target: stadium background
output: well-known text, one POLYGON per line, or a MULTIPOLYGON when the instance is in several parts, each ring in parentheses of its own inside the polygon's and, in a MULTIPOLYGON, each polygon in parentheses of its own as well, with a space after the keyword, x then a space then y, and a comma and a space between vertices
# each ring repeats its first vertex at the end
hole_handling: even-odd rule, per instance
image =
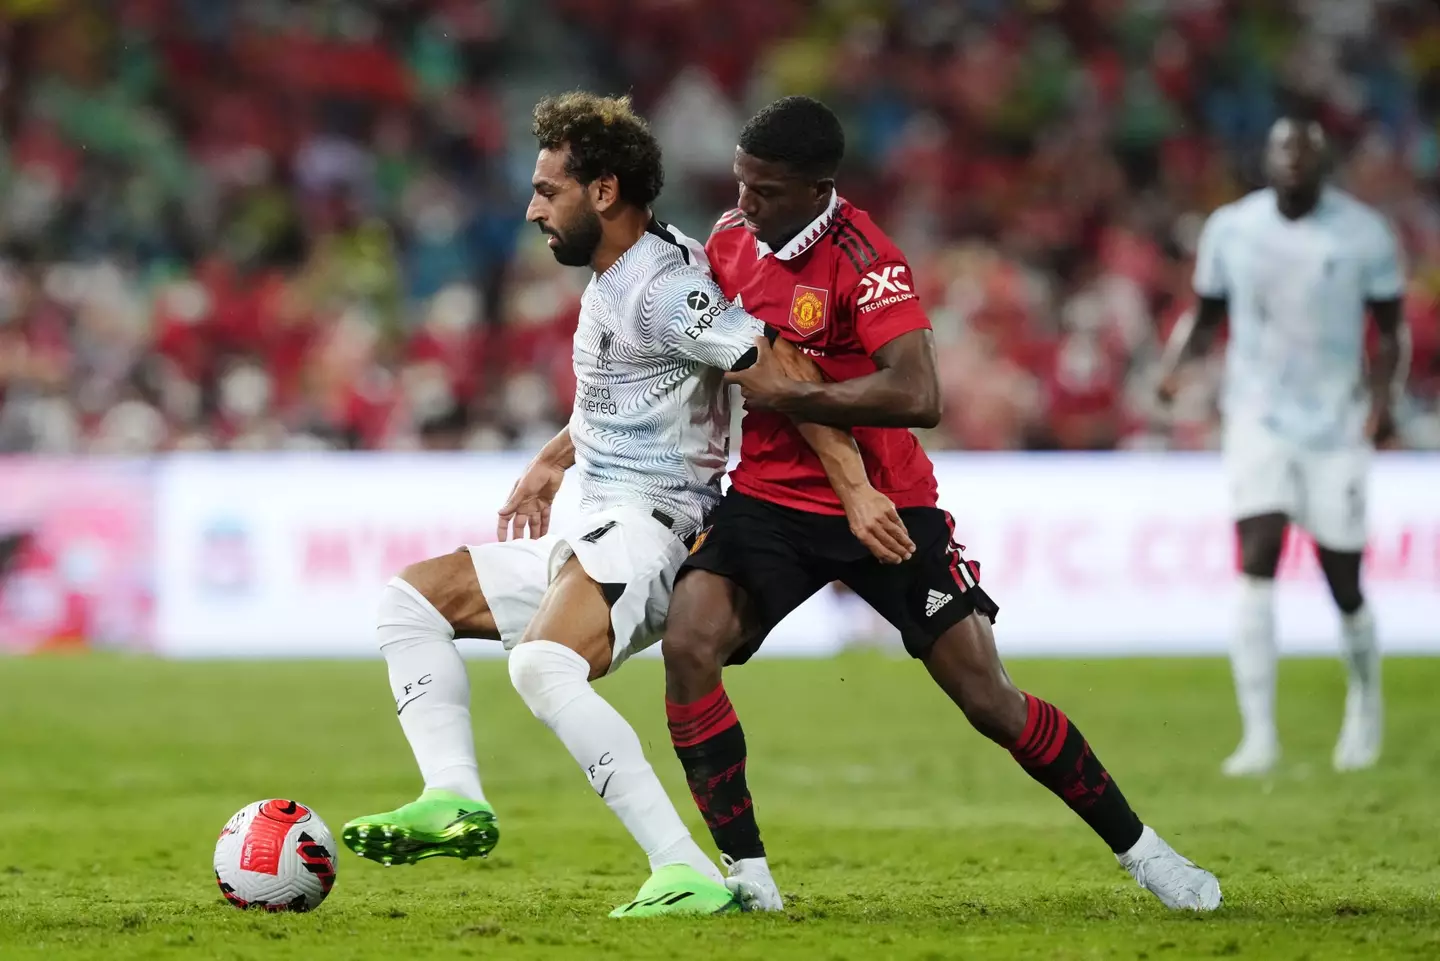
MULTIPOLYGON (((1440 653, 1440 327, 1440 7, 1424 0, 0 0, 0 956, 7 961, 192 958, 388 961, 395 958, 672 961, 721 944, 729 961, 1415 959, 1439 957, 1434 799, 1440 787, 1436 692, 1440 653), (997 634, 1006 658, 1015 683, 1064 706, 1148 822, 1222 879, 1227 905, 1207 919, 1171 916, 1135 885, 1081 823, 969 726, 906 658, 840 646, 894 643, 844 598, 827 592, 790 620, 766 652, 836 656, 762 659, 725 679, 748 733, 750 780, 788 912, 646 928, 606 920, 644 876, 644 861, 550 733, 530 717, 499 661, 469 665, 481 768, 506 834, 494 858, 389 871, 342 851, 336 892, 311 916, 241 914, 223 905, 209 872, 214 835, 236 809, 262 797, 296 797, 337 826, 412 796, 418 784, 372 640, 377 588, 406 561, 493 536, 493 513, 525 458, 564 418, 571 391, 568 342, 583 271, 562 271, 521 219, 533 156, 526 115, 540 95, 578 85, 633 94, 664 140, 669 177, 660 212, 697 236, 734 196, 728 166, 737 129, 753 108, 784 92, 815 92, 842 113, 851 145, 841 188, 904 244, 937 331, 947 420, 927 437, 949 506, 1002 609, 997 634), (1287 659, 1279 675, 1283 762, 1269 778, 1237 782, 1218 773, 1239 732, 1224 651, 1234 559, 1215 444, 1215 364, 1194 372, 1172 419, 1150 403, 1157 346, 1187 305, 1191 250, 1203 215, 1255 183, 1259 145, 1277 109, 1303 100, 1320 114, 1341 149, 1343 182, 1393 218, 1409 259, 1408 318, 1416 341, 1398 450, 1377 463, 1367 587, 1385 650, 1387 752, 1375 770, 1337 777, 1328 766, 1345 692, 1335 661, 1287 659)), ((667 746, 660 665, 643 659, 603 682, 698 839, 707 836, 667 746)), ((1334 651, 1335 614, 1303 543, 1294 542, 1281 568, 1281 635, 1286 651, 1334 651)))
MULTIPOLYGON (((1012 652, 1217 651, 1224 645, 1229 548, 1215 448, 1217 362, 1196 370, 1171 413, 1152 402, 1158 348, 1189 302, 1193 247, 1205 214, 1255 185, 1262 136, 1279 109, 1298 105, 1321 116, 1339 148, 1341 182, 1394 219, 1410 263, 1406 313, 1416 345, 1401 417, 1404 447, 1440 447, 1440 13, 1432 3, 1184 0, 850 2, 627 0, 123 0, 107 4, 9 0, 0 12, 0 649, 89 643, 205 653, 368 653, 375 589, 405 562, 490 536, 491 516, 523 457, 565 421, 573 389, 569 346, 585 272, 559 268, 523 217, 534 150, 527 115, 538 96, 574 86, 632 94, 663 140, 668 178, 659 213, 699 236, 734 197, 729 165, 737 130, 753 108, 786 91, 819 94, 842 114, 850 141, 841 192, 873 213, 905 248, 936 331, 946 401, 944 423, 923 437, 940 464, 946 500, 1006 608, 1000 639, 1012 652)), ((1374 587, 1391 647, 1431 649, 1440 608, 1440 526, 1431 453, 1386 454, 1377 475, 1374 587)), ((1286 566, 1285 639, 1292 649, 1329 649, 1334 631, 1323 588, 1299 543, 1286 566)), ((824 652, 886 631, 827 591, 773 650, 824 652)))

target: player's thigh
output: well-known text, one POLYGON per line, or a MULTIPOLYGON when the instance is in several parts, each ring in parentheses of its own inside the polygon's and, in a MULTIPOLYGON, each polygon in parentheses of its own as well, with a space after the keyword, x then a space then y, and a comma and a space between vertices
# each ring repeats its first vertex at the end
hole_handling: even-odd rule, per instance
POLYGON ((478 579, 472 559, 465 547, 456 552, 429 559, 408 566, 398 575, 429 601, 454 629, 457 637, 499 640, 500 636, 493 612, 478 579))
POLYGON ((560 567, 542 598, 530 623, 523 633, 520 642, 547 640, 567 647, 584 657, 590 665, 590 676, 592 680, 604 675, 610 668, 615 637, 611 621, 611 609, 604 588, 586 572, 578 557, 571 555, 560 567))
POLYGON ((900 632, 907 651, 915 658, 926 660, 934 643, 951 628, 976 612, 992 622, 998 614, 998 606, 979 585, 979 564, 964 556, 963 548, 955 542, 953 521, 947 513, 936 508, 911 508, 900 512, 917 550, 910 560, 900 565, 885 565, 869 558, 847 565, 838 579, 861 597, 900 632))
POLYGON ((755 612, 744 589, 729 577, 704 569, 682 568, 671 601, 661 649, 666 661, 672 663, 680 656, 704 656, 724 663, 744 641, 747 634, 755 629, 755 612))
POLYGON ((516 644, 535 613, 551 582, 550 559, 555 549, 556 538, 552 535, 536 539, 525 538, 464 547, 454 555, 447 555, 447 581, 454 596, 448 599, 460 621, 451 620, 459 637, 499 638, 509 649, 516 644))
POLYGON ((776 625, 834 578, 833 565, 820 558, 809 548, 833 535, 837 523, 845 536, 853 539, 843 518, 813 515, 773 505, 732 491, 716 509, 680 571, 665 630, 664 652, 669 666, 691 658, 717 659, 720 664, 741 664, 749 659, 776 625))
POLYGON ((1241 517, 1234 523, 1240 551, 1240 565, 1243 573, 1255 578, 1273 578, 1277 570, 1290 520, 1286 513, 1270 512, 1241 517))
POLYGON ((1013 743, 1023 733, 1028 714, 1025 696, 1013 684, 999 656, 990 619, 977 611, 945 630, 929 648, 922 661, 934 681, 962 710, 980 732, 1004 744, 1013 743))
POLYGON ((1308 453, 1301 459, 1299 473, 1304 489, 1304 511, 1296 519, 1310 534, 1318 545, 1330 551, 1345 553, 1359 553, 1365 548, 1367 531, 1368 485, 1371 455, 1368 448, 1356 448, 1308 453))
POLYGON ((1237 519, 1273 514, 1293 516, 1299 504, 1299 491, 1297 485, 1297 462, 1294 450, 1268 430, 1258 425, 1240 422, 1227 425, 1223 438, 1222 455, 1227 485, 1231 517, 1237 519))
POLYGON ((1363 605, 1363 594, 1361 584, 1361 572, 1363 561, 1363 553, 1359 551, 1334 551, 1317 544, 1317 557, 1328 586, 1338 607, 1343 614, 1352 614, 1363 605))
POLYGON ((614 671, 632 655, 660 640, 677 572, 687 553, 683 543, 653 510, 634 507, 613 507, 588 516, 558 537, 550 562, 552 581, 521 641, 545 639, 575 649, 591 664, 592 678, 614 671))

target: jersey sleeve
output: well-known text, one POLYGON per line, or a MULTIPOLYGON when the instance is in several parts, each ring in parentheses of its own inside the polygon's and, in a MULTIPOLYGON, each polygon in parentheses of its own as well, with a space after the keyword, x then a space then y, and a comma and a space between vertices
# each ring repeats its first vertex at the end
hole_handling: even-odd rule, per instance
POLYGON ((660 341, 664 348, 691 361, 728 371, 755 349, 755 338, 764 333, 764 324, 724 297, 720 288, 707 272, 696 269, 675 273, 656 281, 649 299, 660 341))
POLYGON ((1378 218, 1366 248, 1363 272, 1364 297, 1369 301, 1387 301, 1401 298, 1404 293, 1404 274, 1397 240, 1389 225, 1378 218))
POLYGON ((1202 229, 1198 242, 1192 286, 1199 297, 1210 299, 1223 299, 1229 295, 1230 282, 1224 267, 1222 250, 1229 219, 1227 208, 1221 208, 1210 216, 1202 229))
POLYGON ((841 301, 853 319, 855 330, 866 353, 871 355, 901 335, 912 331, 930 329, 931 325, 914 289, 914 283, 909 264, 899 251, 888 245, 881 248, 873 263, 863 265, 851 287, 843 293, 841 301))

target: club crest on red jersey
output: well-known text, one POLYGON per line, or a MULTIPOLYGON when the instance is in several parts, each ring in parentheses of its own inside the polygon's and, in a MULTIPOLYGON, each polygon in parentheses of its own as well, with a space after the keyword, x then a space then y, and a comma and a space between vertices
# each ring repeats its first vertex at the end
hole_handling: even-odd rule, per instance
POLYGON ((792 298, 789 321, 792 328, 803 337, 808 337, 824 329, 827 319, 829 291, 825 289, 796 284, 792 298))

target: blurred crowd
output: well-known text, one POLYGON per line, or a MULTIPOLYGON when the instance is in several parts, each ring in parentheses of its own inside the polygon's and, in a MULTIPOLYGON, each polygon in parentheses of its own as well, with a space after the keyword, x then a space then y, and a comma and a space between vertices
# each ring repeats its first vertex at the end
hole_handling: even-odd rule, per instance
POLYGON ((586 272, 558 267, 523 216, 534 153, 527 114, 540 95, 576 86, 633 94, 665 145, 668 181, 658 212, 700 237, 735 195, 729 167, 737 130, 752 110, 784 92, 820 95, 843 116, 850 144, 841 192, 873 213, 909 254, 940 348, 947 413, 926 444, 979 449, 1203 448, 1215 445, 1217 364, 1199 367, 1172 411, 1152 401, 1158 347, 1188 306, 1194 240, 1208 211, 1256 186, 1263 135, 1278 111, 1296 106, 1318 113, 1340 150, 1339 181, 1390 216, 1407 252, 1414 354, 1401 427, 1410 446, 1440 447, 1440 9, 1432 0, 299 0, 0 0, 0 451, 131 453, 176 449, 535 447, 567 418, 574 386, 569 346, 586 272))

